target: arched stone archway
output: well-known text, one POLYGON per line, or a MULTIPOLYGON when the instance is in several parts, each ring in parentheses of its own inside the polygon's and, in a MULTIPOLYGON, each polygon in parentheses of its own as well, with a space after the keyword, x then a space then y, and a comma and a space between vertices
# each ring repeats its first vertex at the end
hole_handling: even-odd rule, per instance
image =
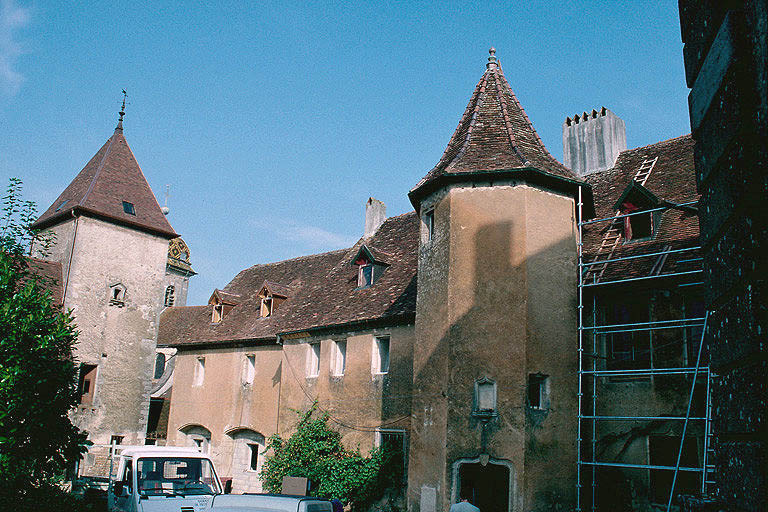
POLYGON ((472 503, 480 508, 481 512, 515 512, 514 504, 515 488, 515 475, 514 466, 511 461, 491 458, 483 458, 479 457, 457 459, 452 465, 451 504, 458 501, 462 490, 466 491, 470 496, 472 503))
POLYGON ((238 427, 225 432, 232 440, 232 460, 231 464, 233 493, 255 492, 262 492, 262 483, 258 473, 261 471, 266 444, 264 435, 246 427, 238 427))

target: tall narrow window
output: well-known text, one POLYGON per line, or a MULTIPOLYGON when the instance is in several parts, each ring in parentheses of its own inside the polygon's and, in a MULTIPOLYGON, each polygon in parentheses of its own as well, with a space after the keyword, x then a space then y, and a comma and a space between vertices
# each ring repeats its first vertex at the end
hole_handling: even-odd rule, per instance
POLYGON ((528 379, 528 404, 531 408, 540 409, 548 408, 548 378, 546 375, 538 374, 529 374, 528 379))
POLYGON ((248 444, 250 452, 250 456, 249 471, 256 471, 258 468, 259 444, 248 444))
POLYGON ((424 215, 424 241, 428 242, 432 240, 434 236, 434 210, 429 210, 424 215))
POLYGON ((334 352, 333 362, 332 369, 332 374, 336 376, 340 376, 344 375, 346 362, 346 354, 347 342, 343 340, 333 342, 334 352))
POLYGON ((170 285, 166 288, 164 304, 166 307, 170 307, 174 305, 175 299, 175 287, 172 285, 170 285))
POLYGON ((372 366, 372 370, 374 374, 384 374, 389 371, 390 353, 390 336, 378 336, 374 338, 372 366))
POLYGON ((252 384, 254 380, 255 376, 255 354, 250 354, 245 356, 244 367, 243 380, 244 384, 252 384))
POLYGON ((97 365, 81 364, 80 369, 79 386, 80 404, 91 404, 94 398, 97 373, 97 365))
POLYGON ((307 344, 308 351, 307 358, 307 377, 316 377, 319 373, 320 349, 320 344, 318 343, 307 344))
POLYGON ((205 357, 198 357, 196 360, 194 375, 193 386, 200 386, 203 384, 205 376, 205 357))
POLYGON ((161 353, 157 353, 156 356, 154 376, 155 380, 161 378, 165 370, 166 358, 165 354, 161 353))

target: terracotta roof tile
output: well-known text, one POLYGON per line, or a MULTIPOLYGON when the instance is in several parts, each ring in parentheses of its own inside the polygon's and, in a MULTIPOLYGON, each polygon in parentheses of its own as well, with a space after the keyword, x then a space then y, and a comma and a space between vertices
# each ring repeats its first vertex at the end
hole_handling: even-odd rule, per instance
POLYGON ((578 182, 583 180, 558 161, 547 150, 507 81, 492 49, 487 68, 475 89, 464 113, 438 164, 412 189, 410 196, 416 195, 430 183, 445 175, 484 171, 519 169, 532 167, 552 176, 578 182))
MULTIPOLYGON (((621 152, 612 169, 587 175, 585 179, 592 185, 597 218, 607 218, 616 215, 615 204, 630 184, 644 161, 658 158, 644 186, 662 202, 680 204, 698 201, 699 196, 696 189, 693 155, 694 142, 690 135, 680 137, 638 148, 621 152)), ((698 217, 694 208, 670 209, 662 212, 657 231, 651 239, 623 241, 618 245, 611 259, 696 246, 699 242, 698 217)), ((609 263, 600 279, 603 282, 619 279, 697 270, 701 268, 701 261, 690 261, 700 257, 699 251, 692 250, 668 255, 633 259, 609 263)), ((604 222, 585 226, 583 235, 584 247, 584 262, 591 262, 598 252, 609 223, 604 222)))
POLYGON ((372 237, 360 241, 351 248, 267 264, 256 265, 242 271, 224 288, 225 292, 237 294, 242 300, 217 324, 212 324, 212 306, 168 307, 161 316, 158 343, 162 345, 182 346, 192 344, 275 339, 276 334, 370 321, 412 322, 415 314, 417 261, 419 223, 415 211, 407 214, 387 219, 372 237), (350 264, 363 243, 388 256, 389 265, 373 286, 361 289, 357 285, 357 268, 350 264), (259 317, 260 301, 258 294, 265 282, 280 283, 287 297, 268 318, 259 317))
POLYGON ((123 134, 122 130, 119 126, 114 133, 60 195, 52 205, 38 218, 33 227, 42 228, 55 224, 71 216, 73 210, 107 218, 121 224, 131 225, 170 238, 178 237, 166 219, 123 134), (135 211, 135 215, 124 212, 123 201, 132 203, 135 211))

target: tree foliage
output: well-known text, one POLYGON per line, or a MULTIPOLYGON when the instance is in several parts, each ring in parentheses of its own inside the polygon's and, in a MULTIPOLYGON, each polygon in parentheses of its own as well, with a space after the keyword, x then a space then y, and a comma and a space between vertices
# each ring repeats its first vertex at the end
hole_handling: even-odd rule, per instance
POLYGON ((0 240, 0 503, 19 504, 35 502, 38 510, 44 510, 45 500, 55 500, 51 493, 57 478, 61 477, 68 464, 77 459, 84 450, 86 435, 71 424, 68 413, 77 403, 76 389, 77 369, 72 353, 77 336, 71 315, 63 312, 52 301, 51 295, 41 277, 35 273, 24 253, 35 233, 29 228, 36 212, 33 203, 20 201, 21 181, 12 178, 2 205, 0 240))
POLYGON ((363 509, 369 504, 382 497, 387 490, 402 486, 403 468, 402 454, 375 449, 367 457, 358 450, 346 450, 341 441, 341 434, 328 426, 328 413, 318 414, 316 402, 308 411, 298 413, 299 419, 294 432, 288 439, 284 439, 278 434, 271 436, 267 443, 267 452, 271 452, 265 460, 261 475, 264 485, 269 492, 281 492, 283 476, 307 477, 312 483, 310 495, 331 499, 338 499, 345 504, 351 504, 353 509, 363 509))

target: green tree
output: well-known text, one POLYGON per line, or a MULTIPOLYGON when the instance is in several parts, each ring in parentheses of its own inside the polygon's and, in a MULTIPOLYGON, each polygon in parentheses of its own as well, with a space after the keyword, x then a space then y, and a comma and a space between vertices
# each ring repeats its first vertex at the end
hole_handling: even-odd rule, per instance
POLYGON ((342 444, 340 433, 329 427, 327 413, 317 414, 317 402, 307 411, 298 413, 299 419, 294 432, 288 439, 284 439, 278 434, 271 436, 267 443, 267 455, 261 474, 262 481, 269 492, 281 493, 283 476, 307 477, 313 484, 309 494, 314 496, 339 500, 357 510, 361 510, 374 501, 380 498, 389 490, 402 486, 403 475, 401 454, 386 452, 376 448, 367 456, 362 455, 359 450, 346 450, 342 444))
POLYGON ((0 216, 0 501, 5 505, 15 505, 18 510, 35 509, 54 510, 55 502, 62 503, 55 484, 70 463, 84 451, 87 436, 71 423, 67 413, 77 404, 76 388, 77 370, 72 352, 77 336, 72 317, 54 304, 46 282, 34 271, 24 253, 36 233, 29 228, 35 216, 34 204, 20 200, 21 180, 11 178, 0 216))

